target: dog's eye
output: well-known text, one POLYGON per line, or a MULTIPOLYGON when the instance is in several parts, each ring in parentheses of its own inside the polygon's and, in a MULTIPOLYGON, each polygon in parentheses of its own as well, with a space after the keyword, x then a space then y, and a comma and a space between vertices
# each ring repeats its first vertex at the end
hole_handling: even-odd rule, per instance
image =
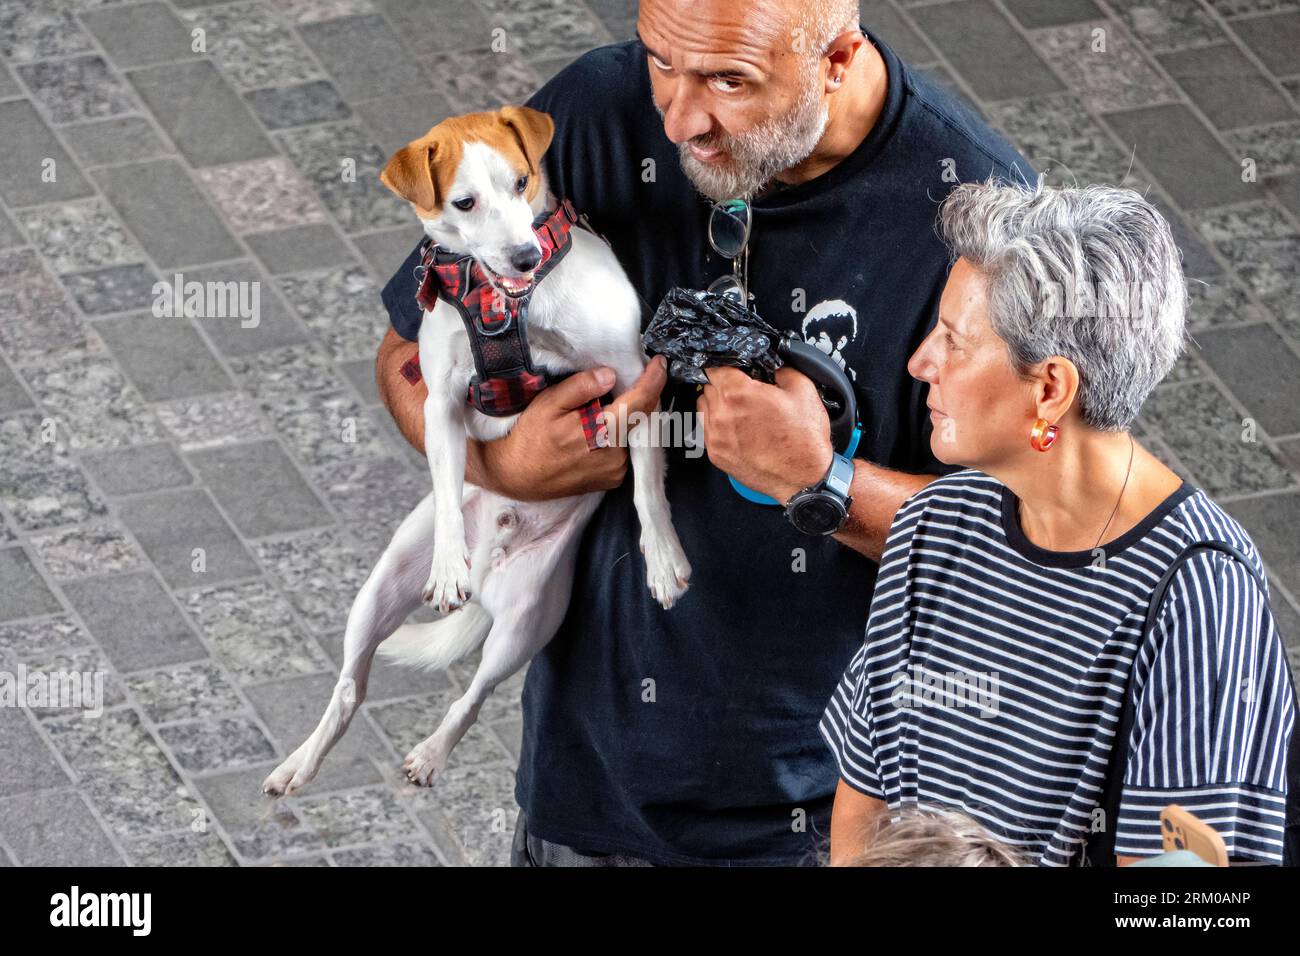
POLYGON ((518 179, 515 185, 516 193, 522 193, 526 190, 528 183, 528 175, 526 174, 518 179))
POLYGON ((474 207, 475 201, 473 197, 467 197, 453 201, 453 205, 458 209, 464 211, 469 211, 474 207))

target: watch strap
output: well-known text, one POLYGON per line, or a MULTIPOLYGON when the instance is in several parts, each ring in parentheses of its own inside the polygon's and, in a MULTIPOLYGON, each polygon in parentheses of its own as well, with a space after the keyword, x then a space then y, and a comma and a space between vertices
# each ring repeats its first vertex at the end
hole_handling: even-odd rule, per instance
POLYGON ((802 503, 814 498, 834 498, 840 505, 844 514, 840 522, 847 520, 848 510, 852 503, 851 486, 854 470, 854 464, 852 459, 835 452, 825 475, 820 481, 795 493, 785 505, 785 515, 798 529, 807 533, 833 533, 833 530, 813 532, 801 525, 796 513, 802 503))
POLYGON ((835 451, 827 473, 820 485, 846 501, 851 500, 851 487, 855 469, 853 460, 835 451))

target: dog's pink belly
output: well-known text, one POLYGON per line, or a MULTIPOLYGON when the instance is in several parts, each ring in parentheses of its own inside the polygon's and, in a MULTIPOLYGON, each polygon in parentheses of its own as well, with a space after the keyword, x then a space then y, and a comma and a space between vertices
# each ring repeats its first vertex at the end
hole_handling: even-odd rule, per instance
POLYGON ((494 570, 515 556, 526 553, 542 556, 549 554, 586 496, 582 495, 542 502, 517 502, 483 489, 475 489, 464 499, 463 508, 467 545, 476 557, 485 556, 494 570))

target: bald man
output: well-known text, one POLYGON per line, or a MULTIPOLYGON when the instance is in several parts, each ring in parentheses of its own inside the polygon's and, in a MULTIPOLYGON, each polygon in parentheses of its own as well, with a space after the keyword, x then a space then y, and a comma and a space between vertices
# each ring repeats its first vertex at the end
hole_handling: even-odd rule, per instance
MULTIPOLYGON (((813 862, 825 847, 838 774, 817 725, 845 666, 860 646, 884 539, 899 504, 946 469, 931 456, 925 392, 905 371, 908 358, 933 325, 948 260, 934 229, 937 205, 956 182, 1030 176, 1029 164, 940 87, 913 70, 859 24, 857 2, 646 0, 640 4, 636 39, 591 51, 560 72, 527 102, 554 117, 557 133, 544 161, 551 188, 576 206, 609 241, 650 312, 673 286, 703 288, 733 267, 711 249, 706 231, 713 202, 743 196, 754 206, 748 274, 754 307, 766 321, 799 334, 808 313, 830 303, 852 312, 851 333, 835 346, 855 386, 864 436, 853 460, 848 516, 833 534, 807 534, 779 508, 754 504, 735 493, 726 475, 783 503, 802 489, 823 486, 834 457, 826 413, 809 379, 786 369, 768 386, 732 369, 713 369, 703 390, 668 382, 655 362, 619 406, 668 409, 702 429, 705 450, 670 447, 667 489, 676 526, 694 571, 689 592, 670 610, 662 610, 647 590, 625 448, 586 451, 575 409, 606 390, 587 372, 542 391, 506 439, 469 445, 465 479, 515 498, 548 499, 596 489, 609 491, 583 537, 569 611, 557 635, 531 665, 523 693, 524 723, 513 861, 517 865, 775 865, 813 862)), ((421 312, 414 300, 414 252, 383 291, 393 326, 380 348, 377 373, 384 401, 408 440, 422 451, 424 385, 411 386, 398 370, 415 352, 421 312)))

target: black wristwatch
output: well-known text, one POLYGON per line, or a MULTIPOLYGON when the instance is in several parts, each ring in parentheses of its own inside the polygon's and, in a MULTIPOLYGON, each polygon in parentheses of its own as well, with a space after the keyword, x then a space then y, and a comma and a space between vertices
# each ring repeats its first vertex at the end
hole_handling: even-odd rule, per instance
POLYGON ((794 527, 805 534, 814 535, 829 535, 839 530, 847 520, 852 500, 850 493, 854 470, 853 460, 835 452, 825 477, 816 484, 796 492, 785 505, 784 514, 794 527))

